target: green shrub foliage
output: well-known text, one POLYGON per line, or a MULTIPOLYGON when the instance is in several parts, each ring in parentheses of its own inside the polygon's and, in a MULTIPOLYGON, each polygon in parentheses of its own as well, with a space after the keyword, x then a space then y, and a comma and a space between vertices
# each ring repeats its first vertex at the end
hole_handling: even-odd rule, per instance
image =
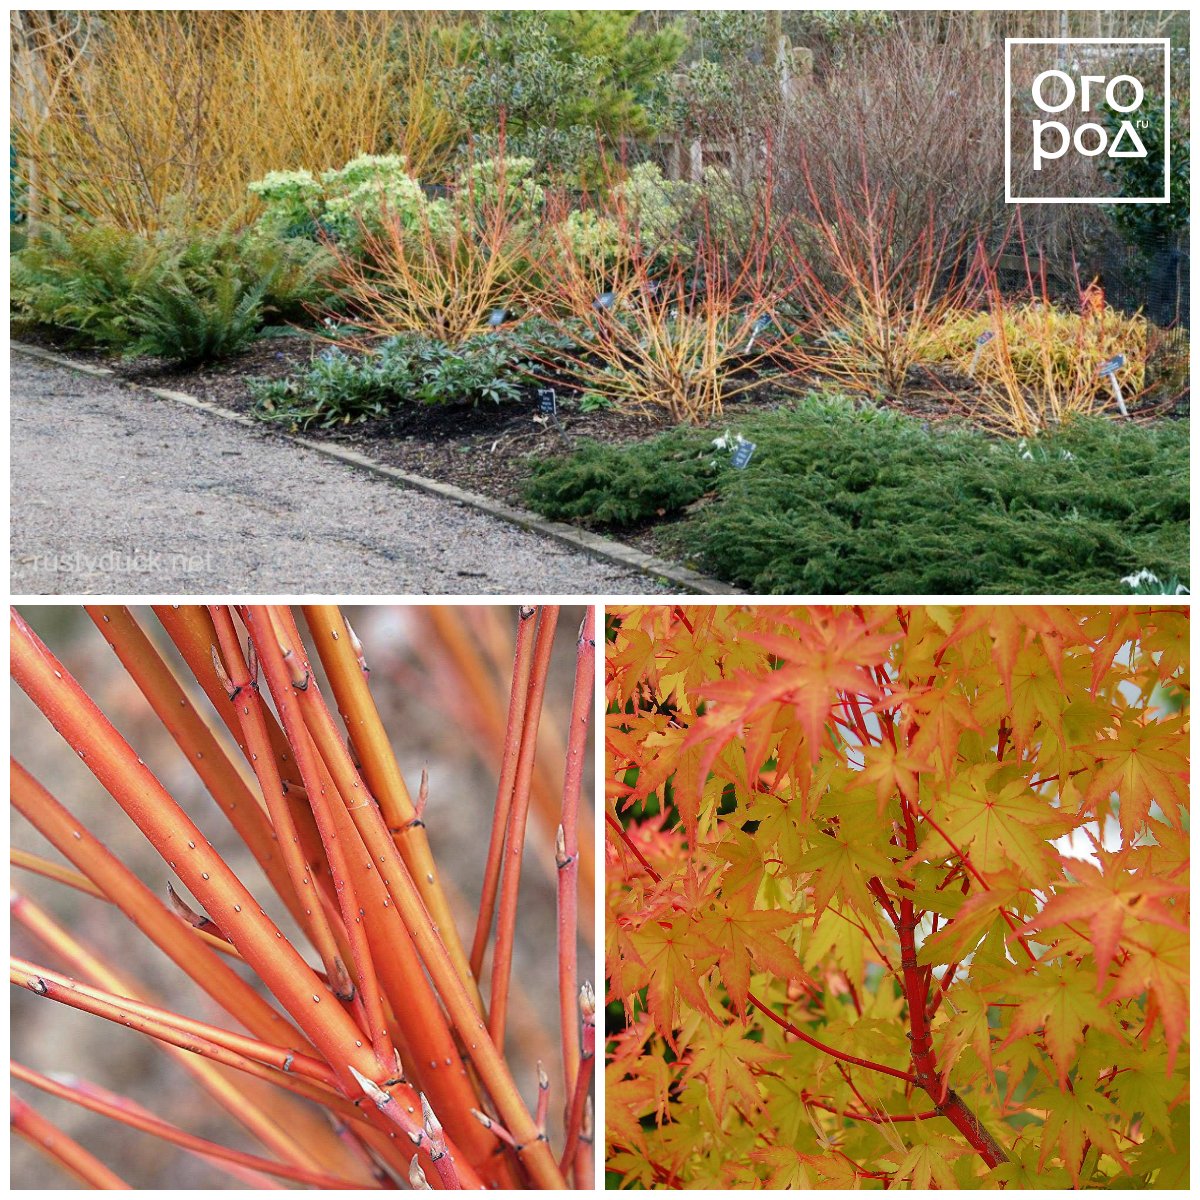
POLYGON ((569 457, 536 464, 526 499, 546 515, 624 527, 678 513, 710 490, 713 497, 672 529, 667 539, 718 577, 753 592, 800 594, 1095 594, 1122 590, 1121 578, 1142 568, 1165 580, 1188 578, 1188 455, 1186 427, 1170 424, 1147 428, 1084 419, 1037 443, 997 441, 963 427, 928 428, 917 420, 875 407, 858 408, 839 398, 811 396, 789 408, 744 420, 738 429, 758 447, 748 469, 733 470, 728 453, 713 446, 711 431, 680 431, 630 447, 590 446, 569 457))
POLYGON ((192 365, 225 357, 243 348, 265 324, 303 319, 307 309, 329 295, 330 254, 322 246, 270 237, 261 230, 242 234, 161 235, 153 238, 97 226, 65 233, 46 231, 12 257, 11 308, 15 326, 39 326, 60 333, 73 345, 129 355, 148 354, 192 365))
POLYGON ((690 431, 678 430, 650 442, 634 444, 620 449, 587 440, 572 456, 535 462, 526 497, 537 510, 553 518, 623 528, 639 525, 659 515, 673 515, 696 501, 713 485, 719 470, 715 456, 706 452, 690 431))
POLYGON ((392 337, 372 353, 352 354, 335 347, 323 352, 301 378, 252 383, 257 414, 264 420, 282 422, 297 428, 327 428, 383 415, 400 404, 497 403, 517 400, 530 380, 533 365, 522 340, 515 333, 479 334, 452 348, 437 339, 415 334, 392 337))
POLYGON ((576 173, 584 177, 596 166, 598 148, 618 145, 622 139, 648 137, 653 131, 660 94, 687 43, 681 24, 673 21, 652 29, 639 22, 636 10, 580 11, 518 11, 491 11, 464 25, 461 62, 440 80, 441 99, 464 135, 469 134, 476 151, 505 144, 509 152, 532 158, 543 171, 576 173))

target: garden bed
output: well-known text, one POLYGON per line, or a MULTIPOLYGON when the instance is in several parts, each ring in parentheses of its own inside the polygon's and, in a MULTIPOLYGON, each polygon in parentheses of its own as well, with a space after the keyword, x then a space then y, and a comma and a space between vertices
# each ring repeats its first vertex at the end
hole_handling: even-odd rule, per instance
MULTIPOLYGON (((802 400, 767 383, 728 406, 710 428, 676 429, 664 420, 604 410, 581 411, 573 397, 565 396, 556 422, 539 411, 535 387, 524 388, 518 400, 495 404, 398 404, 384 416, 306 434, 354 448, 383 463, 619 537, 643 551, 685 563, 755 592, 1118 592, 1121 577, 1148 567, 1164 580, 1186 581, 1186 430, 1168 417, 1137 425, 1093 420, 1042 447, 992 437, 969 423, 970 401, 954 399, 952 373, 925 369, 912 377, 903 402, 880 410, 802 400), (746 472, 730 470, 727 453, 707 448, 727 431, 759 443, 746 472)), ((103 362, 128 382, 185 392, 239 413, 255 412, 250 380, 301 375, 324 344, 304 336, 263 337, 235 359, 187 371, 148 359, 120 360, 72 350, 77 361, 103 362)))
MULTIPOLYGON (((387 415, 332 428, 304 430, 306 437, 352 446, 385 464, 462 487, 511 504, 522 505, 533 460, 570 453, 585 441, 616 445, 642 441, 670 429, 670 423, 658 417, 627 414, 608 409, 582 412, 573 396, 560 394, 558 422, 548 421, 539 410, 535 386, 529 386, 517 403, 467 405, 399 404, 387 415)), ((102 365, 127 382, 183 392, 248 416, 255 412, 251 381, 284 379, 302 374, 326 345, 302 334, 261 338, 232 359, 187 369, 152 358, 119 359, 91 349, 71 348, 48 330, 21 330, 18 339, 92 365, 102 365)), ((955 399, 952 389, 970 391, 970 383, 953 372, 915 369, 901 411, 931 422, 969 415, 971 403, 955 399)), ((726 405, 725 415, 711 426, 717 435, 747 416, 776 408, 792 394, 766 384, 726 405)), ((649 549, 655 533, 650 529, 633 531, 642 548, 649 549)))
MULTIPOLYGON (((306 437, 351 446, 386 464, 516 505, 521 504, 531 458, 568 452, 583 439, 622 442, 650 436, 664 427, 656 421, 604 411, 588 413, 564 408, 557 425, 540 415, 534 388, 529 388, 519 403, 468 405, 399 404, 390 415, 330 429, 307 430, 306 437)), ((323 348, 321 343, 304 337, 264 338, 233 359, 187 371, 150 359, 117 360, 92 351, 64 349, 60 340, 22 332, 20 340, 55 350, 79 361, 109 367, 121 380, 183 392, 242 414, 253 414, 255 403, 249 387, 251 379, 282 379, 300 373, 323 348)), ((263 422, 263 431, 287 428, 263 422)))

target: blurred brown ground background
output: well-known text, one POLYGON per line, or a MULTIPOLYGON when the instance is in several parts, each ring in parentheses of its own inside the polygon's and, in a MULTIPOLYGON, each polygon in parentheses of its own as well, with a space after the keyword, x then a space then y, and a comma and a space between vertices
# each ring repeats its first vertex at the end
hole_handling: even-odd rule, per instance
MULTIPOLYGON (((500 755, 465 718, 460 679, 429 615, 418 608, 378 605, 344 609, 365 648, 376 703, 414 798, 423 764, 430 770, 430 797, 425 821, 439 868, 462 902, 456 911, 460 933, 469 947, 476 919, 500 755)), ((263 1153, 150 1038, 14 988, 9 999, 12 1057, 39 1071, 73 1073, 128 1096, 191 1133, 252 1153, 263 1153)), ((205 833, 285 932, 294 930, 280 904, 267 894, 258 869, 87 615, 79 608, 22 606, 22 614, 205 833)), ((552 1142, 562 1145, 556 1128, 561 1108, 558 1035, 553 825, 531 818, 522 879, 507 1046, 517 1082, 531 1108, 536 1094, 535 1062, 540 1058, 551 1073, 552 1142)), ((163 898, 169 871, 153 849, 16 685, 12 685, 12 754, 163 898)), ((89 949, 138 979, 180 1012, 230 1028, 232 1022, 111 906, 24 871, 12 871, 12 883, 48 911, 89 949)), ((23 1085, 21 1095, 137 1188, 238 1188, 233 1177, 174 1147, 23 1085)), ((547 753, 555 737, 565 738, 573 681, 576 635, 583 608, 562 608, 547 693, 539 758, 560 786, 563 761, 547 753)), ((11 1139, 10 1187, 54 1190, 81 1186, 15 1136, 11 1139)), ((459 611, 478 636, 513 638, 515 606, 497 606, 490 615, 471 605, 459 611)), ((149 609, 137 608, 136 617, 199 697, 201 711, 220 724, 149 609)), ((580 891, 579 979, 595 979, 592 899, 580 891)), ((58 861, 62 859, 22 818, 10 816, 12 844, 58 861)), ((58 969, 59 965, 22 928, 10 922, 12 953, 58 969)), ((580 826, 580 842, 592 843, 594 713, 580 826)), ((511 661, 504 668, 500 721, 506 710, 511 661)), ((300 946, 309 962, 319 963, 309 948, 300 946)))

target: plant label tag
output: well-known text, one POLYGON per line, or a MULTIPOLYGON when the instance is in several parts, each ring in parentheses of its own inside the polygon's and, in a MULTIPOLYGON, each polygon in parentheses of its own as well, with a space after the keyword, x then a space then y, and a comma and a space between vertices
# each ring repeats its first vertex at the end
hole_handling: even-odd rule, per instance
POLYGON ((743 470, 747 467, 756 449, 756 443, 748 441, 740 441, 733 450, 732 463, 735 469, 743 470))
POLYGON ((537 396, 539 411, 544 414, 553 416, 557 413, 556 404, 556 393, 554 388, 544 388, 542 389, 537 389, 537 396))
POLYGON ((772 318, 768 314, 764 314, 757 317, 752 326, 750 336, 746 348, 746 353, 749 353, 759 335, 769 328, 772 322, 772 318))
POLYGON ((1098 369, 1097 374, 1101 377, 1108 377, 1112 376, 1125 365, 1126 360, 1124 354, 1117 354, 1117 355, 1101 364, 1098 369))
POLYGON ((975 339, 975 345, 971 361, 967 372, 968 376, 973 378, 979 362, 982 351, 990 341, 994 339, 996 333, 992 330, 985 330, 975 339))

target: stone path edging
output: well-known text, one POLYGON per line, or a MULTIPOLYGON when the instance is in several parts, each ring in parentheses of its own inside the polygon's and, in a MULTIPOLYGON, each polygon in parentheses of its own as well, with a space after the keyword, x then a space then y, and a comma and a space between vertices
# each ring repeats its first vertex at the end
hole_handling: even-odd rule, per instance
MULTIPOLYGON (((272 433, 310 450, 360 468, 387 479, 468 506, 523 529, 546 536, 572 548, 677 585, 694 594, 711 595, 741 594, 732 586, 614 540, 503 503, 477 493, 384 464, 356 450, 275 429, 272 433)), ((220 419, 266 433, 262 424, 243 414, 186 393, 134 383, 124 379, 110 369, 82 363, 60 354, 13 340, 9 343, 12 351, 87 375, 111 379, 124 387, 145 392, 160 399, 186 405, 220 419)))

